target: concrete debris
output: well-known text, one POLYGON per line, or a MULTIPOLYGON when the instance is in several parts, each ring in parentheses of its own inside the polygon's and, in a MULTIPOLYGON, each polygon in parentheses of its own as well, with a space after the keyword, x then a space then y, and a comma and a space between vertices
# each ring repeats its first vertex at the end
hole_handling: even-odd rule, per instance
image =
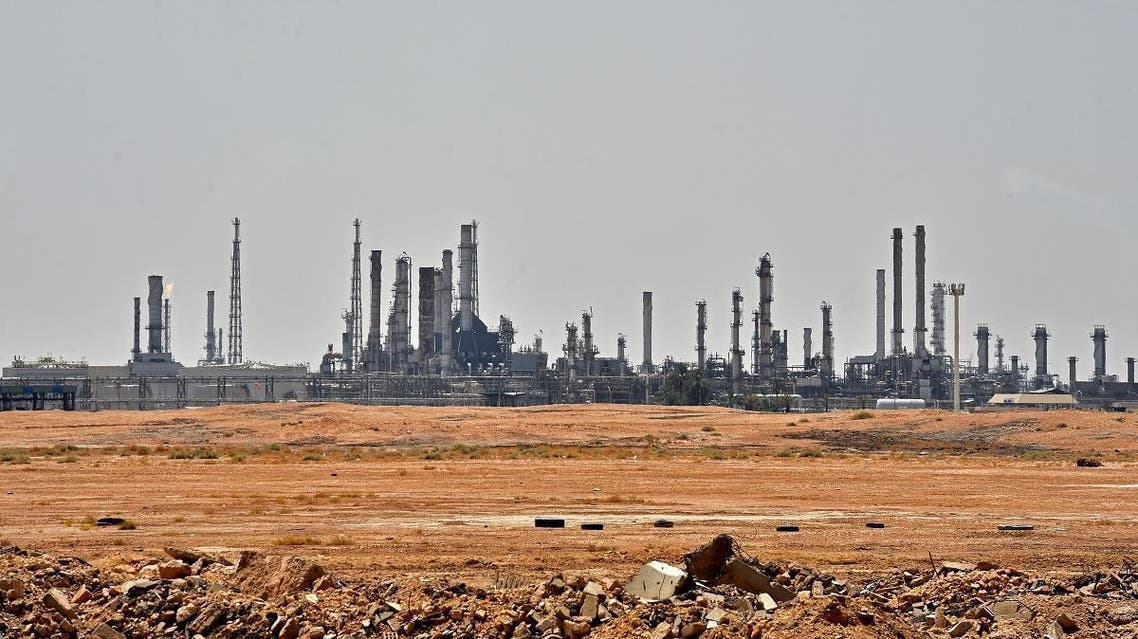
POLYGON ((595 574, 554 574, 546 581, 498 580, 507 585, 482 588, 447 579, 404 576, 394 580, 377 577, 348 585, 307 560, 246 553, 234 567, 188 555, 190 576, 161 579, 143 577, 168 560, 141 557, 101 570, 75 558, 49 556, 12 547, 0 550, 0 636, 114 639, 150 637, 313 639, 354 639, 394 637, 410 639, 618 639, 735 639, 925 637, 1130 637, 1138 620, 1133 565, 1128 560, 1121 568, 1078 577, 1034 576, 987 564, 944 563, 933 573, 928 565, 849 583, 806 566, 760 561, 746 555, 733 538, 722 536, 684 557, 684 568, 653 561, 627 586, 595 574))

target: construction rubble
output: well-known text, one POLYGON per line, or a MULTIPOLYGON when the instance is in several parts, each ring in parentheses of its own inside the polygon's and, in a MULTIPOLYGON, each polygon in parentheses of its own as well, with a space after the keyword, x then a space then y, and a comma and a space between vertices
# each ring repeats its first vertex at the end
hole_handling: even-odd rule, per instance
POLYGON ((481 588, 451 580, 408 577, 345 583, 316 564, 297 557, 276 557, 249 551, 231 557, 171 548, 160 557, 128 561, 101 570, 78 558, 50 556, 13 547, 0 549, 0 637, 46 637, 116 639, 144 637, 318 639, 369 637, 431 639, 643 638, 647 639, 933 637, 1047 638, 1138 637, 1138 577, 1133 562, 1125 560, 1118 569, 1083 575, 1031 575, 989 564, 936 563, 849 581, 802 566, 759 561, 746 554, 732 537, 722 535, 682 558, 681 565, 650 561, 629 580, 557 574, 536 584, 512 576, 481 588))

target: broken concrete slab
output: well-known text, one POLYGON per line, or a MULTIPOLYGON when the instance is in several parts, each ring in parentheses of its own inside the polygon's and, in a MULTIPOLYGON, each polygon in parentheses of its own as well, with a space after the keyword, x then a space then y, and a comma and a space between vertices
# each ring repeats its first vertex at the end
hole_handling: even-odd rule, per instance
POLYGON ((688 575, 682 569, 657 561, 653 561, 643 565, 639 572, 628 584, 625 588, 626 593, 642 599, 653 600, 659 600, 666 599, 672 596, 686 583, 688 575))
POLYGON ((774 582, 752 565, 734 556, 727 565, 718 584, 732 584, 742 589, 755 594, 766 594, 773 598, 775 602, 782 603, 795 599, 795 593, 780 584, 774 582))

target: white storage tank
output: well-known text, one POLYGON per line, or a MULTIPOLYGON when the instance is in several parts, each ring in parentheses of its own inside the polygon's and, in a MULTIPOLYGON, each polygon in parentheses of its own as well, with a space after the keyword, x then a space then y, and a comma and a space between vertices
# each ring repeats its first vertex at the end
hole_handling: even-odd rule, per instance
POLYGON ((876 403, 876 409, 880 410, 903 409, 921 409, 926 408, 926 402, 922 399, 910 399, 888 398, 886 399, 878 399, 876 403))

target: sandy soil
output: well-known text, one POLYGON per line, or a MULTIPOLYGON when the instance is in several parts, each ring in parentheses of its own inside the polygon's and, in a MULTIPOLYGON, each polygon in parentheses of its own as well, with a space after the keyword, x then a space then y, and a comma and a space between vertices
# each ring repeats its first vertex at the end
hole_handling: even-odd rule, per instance
POLYGON ((734 534, 756 557, 810 564, 840 575, 947 560, 991 560, 1023 570, 1086 571, 1117 564, 1138 542, 1137 418, 1128 415, 1067 411, 955 415, 938 411, 769 415, 705 408, 581 406, 522 409, 372 408, 324 404, 284 404, 166 412, 0 413, 0 538, 19 546, 110 562, 123 555, 158 553, 162 547, 251 548, 308 556, 343 574, 447 574, 478 582, 516 575, 528 577, 561 570, 625 577, 646 559, 674 559, 720 532, 734 534), (88 518, 124 516, 138 526, 134 531, 92 527, 88 518), (535 530, 537 516, 566 517, 565 530, 535 530), (1077 468, 1073 459, 1094 454, 1106 462, 1102 468, 1077 468), (1033 523, 1032 532, 999 532, 1004 523, 1033 523), (604 522, 604 531, 580 531, 583 521, 604 522), (799 533, 775 533, 776 524, 799 524, 799 533), (675 528, 653 528, 657 518, 672 519, 675 528), (885 522, 885 529, 867 529, 868 521, 885 522))

